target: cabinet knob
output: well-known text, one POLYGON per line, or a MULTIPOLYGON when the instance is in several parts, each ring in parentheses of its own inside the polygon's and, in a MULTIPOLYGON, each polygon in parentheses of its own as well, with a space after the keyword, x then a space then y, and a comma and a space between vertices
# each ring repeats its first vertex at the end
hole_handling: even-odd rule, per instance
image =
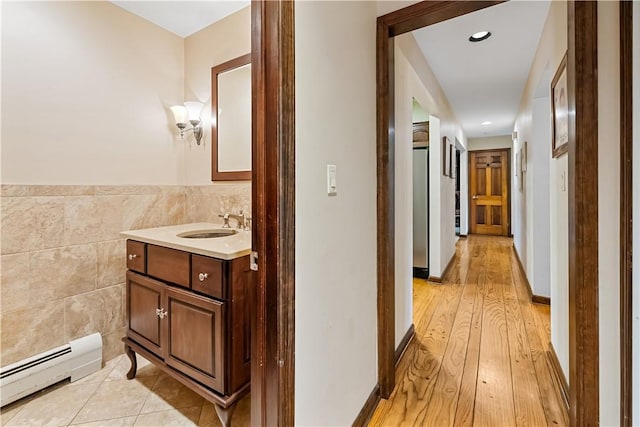
POLYGON ((129 254, 128 257, 129 260, 133 260, 138 257, 137 256, 136 254, 129 254))
POLYGON ((156 315, 161 319, 162 319, 168 314, 163 308, 159 308, 157 309, 156 310, 156 315))
POLYGON ((199 273, 198 277, 201 282, 205 281, 208 277, 208 273, 201 273, 203 272, 199 273))

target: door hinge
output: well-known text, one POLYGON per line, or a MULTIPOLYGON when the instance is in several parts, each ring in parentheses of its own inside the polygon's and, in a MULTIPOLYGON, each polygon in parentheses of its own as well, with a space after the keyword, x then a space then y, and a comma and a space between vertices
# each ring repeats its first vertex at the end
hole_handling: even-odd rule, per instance
POLYGON ((258 271, 258 255, 257 251, 252 251, 250 255, 250 269, 254 271, 258 271))

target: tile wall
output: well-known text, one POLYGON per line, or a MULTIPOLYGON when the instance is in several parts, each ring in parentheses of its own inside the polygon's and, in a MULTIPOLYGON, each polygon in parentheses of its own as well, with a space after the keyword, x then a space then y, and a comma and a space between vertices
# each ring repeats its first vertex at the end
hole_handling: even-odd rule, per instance
POLYGON ((4 366, 94 332, 101 332, 103 339, 103 358, 108 361, 122 352, 121 338, 125 335, 125 241, 119 235, 119 231, 195 222, 220 222, 217 214, 243 209, 250 213, 251 199, 251 183, 202 186, 49 186, 1 185, 0 201, 0 366, 4 366))

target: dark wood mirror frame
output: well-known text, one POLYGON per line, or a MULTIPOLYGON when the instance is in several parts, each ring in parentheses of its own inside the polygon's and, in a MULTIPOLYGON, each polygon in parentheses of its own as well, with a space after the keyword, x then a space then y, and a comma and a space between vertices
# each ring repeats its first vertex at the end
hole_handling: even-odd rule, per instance
POLYGON ((251 180, 252 176, 251 170, 241 171, 219 171, 218 164, 219 159, 218 148, 218 134, 217 130, 218 114, 218 75, 225 72, 238 68, 251 63, 251 53, 249 53, 220 64, 212 68, 211 73, 211 88, 212 92, 211 99, 211 128, 212 150, 212 181, 230 181, 251 180))

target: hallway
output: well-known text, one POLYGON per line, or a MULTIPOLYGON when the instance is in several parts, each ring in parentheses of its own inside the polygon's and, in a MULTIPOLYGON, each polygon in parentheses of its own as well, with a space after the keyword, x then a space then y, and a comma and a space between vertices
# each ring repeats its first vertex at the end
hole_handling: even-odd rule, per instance
POLYGON ((550 306, 532 304, 509 238, 471 236, 458 242, 455 263, 441 286, 414 279, 414 322, 416 334, 396 368, 396 386, 390 398, 380 402, 369 424, 373 426, 559 426, 568 424, 568 418, 548 356, 550 336, 550 306))

